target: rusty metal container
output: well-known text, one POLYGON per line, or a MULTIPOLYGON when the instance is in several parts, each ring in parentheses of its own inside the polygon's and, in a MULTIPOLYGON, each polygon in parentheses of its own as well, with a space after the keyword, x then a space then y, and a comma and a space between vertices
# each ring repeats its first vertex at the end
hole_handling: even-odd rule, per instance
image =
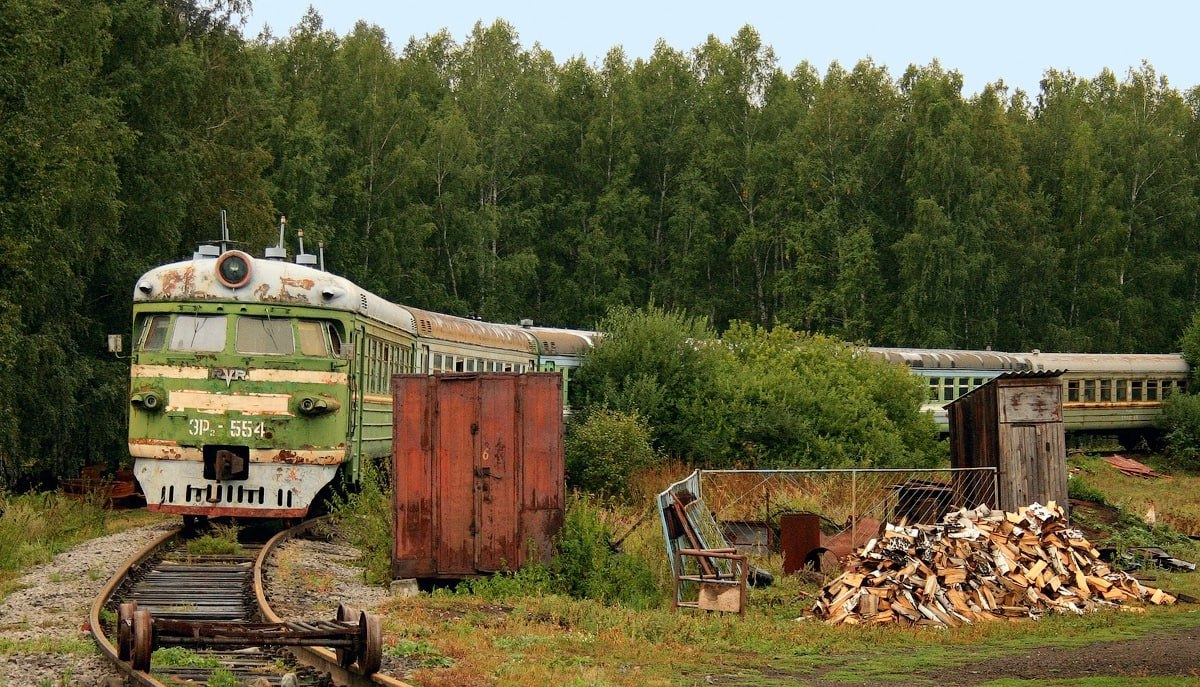
POLYGON ((561 527, 565 500, 564 487, 562 376, 556 373, 468 373, 437 375, 396 375, 393 382, 394 408, 393 448, 394 540, 391 572, 395 578, 458 579, 519 567, 534 561, 549 562, 553 538, 561 527))
POLYGON ((785 575, 802 570, 812 555, 822 548, 820 522, 820 516, 814 513, 799 512, 780 514, 780 549, 783 556, 783 571, 785 575))

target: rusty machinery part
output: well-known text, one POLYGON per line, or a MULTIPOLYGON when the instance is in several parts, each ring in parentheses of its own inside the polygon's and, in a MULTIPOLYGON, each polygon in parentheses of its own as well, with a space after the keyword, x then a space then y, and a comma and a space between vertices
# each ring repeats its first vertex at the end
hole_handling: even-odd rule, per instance
MULTIPOLYGON (((342 622, 353 622, 357 624, 359 615, 361 615, 361 611, 349 607, 340 603, 336 611, 335 620, 342 622)), ((338 648, 334 651, 338 665, 344 668, 349 668, 354 663, 355 657, 352 652, 342 648, 338 648)))
POLYGON ((150 670, 151 656, 153 649, 153 622, 150 612, 146 610, 138 610, 133 613, 131 639, 130 662, 135 670, 146 672, 150 670))
POLYGON ((137 601, 120 603, 117 627, 117 649, 118 657, 123 661, 128 661, 131 653, 132 643, 132 628, 134 617, 137 610, 137 601))
POLYGON ((358 644, 360 651, 357 658, 358 672, 364 675, 371 675, 380 669, 382 661, 382 621, 378 615, 362 612, 359 617, 359 627, 358 644))
POLYGON ((369 676, 380 668, 382 657, 382 622, 377 615, 340 607, 335 621, 303 620, 269 623, 183 620, 167 618, 155 619, 148 610, 134 610, 131 637, 131 662, 135 669, 149 671, 152 649, 173 646, 213 648, 224 647, 335 647, 342 668, 352 668, 360 675, 369 676))

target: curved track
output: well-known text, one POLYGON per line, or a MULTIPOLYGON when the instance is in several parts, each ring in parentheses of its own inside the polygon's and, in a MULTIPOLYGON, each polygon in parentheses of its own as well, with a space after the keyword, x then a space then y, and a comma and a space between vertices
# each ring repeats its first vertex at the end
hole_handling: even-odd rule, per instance
MULTIPOLYGON (((233 620, 248 613, 262 616, 263 620, 273 623, 283 622, 270 607, 263 586, 263 566, 274 548, 287 540, 305 532, 317 521, 308 521, 296 527, 280 532, 260 547, 251 544, 249 553, 244 551, 230 559, 210 560, 198 564, 190 560, 184 565, 165 559, 166 553, 184 539, 182 527, 165 533, 131 556, 109 580, 92 604, 89 621, 92 634, 101 652, 135 684, 153 687, 168 687, 149 672, 135 669, 129 661, 120 660, 118 648, 105 632, 102 610, 115 608, 114 602, 119 596, 123 602, 139 597, 144 608, 158 603, 167 604, 184 616, 192 614, 203 620, 226 614, 233 620), (253 584, 246 608, 242 608, 238 591, 214 590, 209 578, 222 577, 243 576, 253 584), (189 587, 197 580, 205 582, 192 591, 193 597, 162 599, 163 592, 189 587), (135 585, 131 576, 140 570, 139 580, 135 585)), ((300 684, 315 684, 314 675, 328 674, 335 684, 356 687, 375 685, 383 687, 410 687, 407 683, 384 675, 363 676, 342 667, 333 651, 316 647, 287 647, 297 662, 310 667, 300 684)), ((237 671, 253 671, 256 664, 265 666, 276 661, 271 654, 227 652, 218 656, 224 665, 233 665, 237 671)), ((180 677, 197 678, 184 672, 180 677)), ((279 680, 277 674, 267 680, 279 680)))

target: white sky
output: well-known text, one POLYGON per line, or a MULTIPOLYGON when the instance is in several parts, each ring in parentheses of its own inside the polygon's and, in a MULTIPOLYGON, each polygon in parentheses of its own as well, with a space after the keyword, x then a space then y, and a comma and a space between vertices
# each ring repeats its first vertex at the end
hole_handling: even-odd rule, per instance
POLYGON ((1200 50, 1196 49, 1200 3, 1189 1, 1040 0, 891 0, 761 2, 732 0, 652 1, 610 0, 539 2, 527 0, 422 0, 309 0, 253 0, 254 9, 244 33, 253 38, 266 23, 276 36, 286 36, 311 3, 322 16, 326 27, 344 36, 359 19, 382 26, 397 51, 413 36, 420 37, 446 28, 460 45, 478 20, 488 24, 501 17, 514 26, 525 49, 538 42, 560 62, 579 54, 597 65, 611 47, 621 44, 630 60, 650 55, 658 38, 686 54, 713 34, 726 43, 744 24, 751 24, 776 54, 785 72, 806 59, 823 74, 832 60, 849 69, 865 56, 886 67, 895 79, 911 64, 926 65, 934 58, 963 75, 965 96, 977 92, 984 84, 998 80, 1034 95, 1044 71, 1050 67, 1092 78, 1106 66, 1121 78, 1145 59, 1181 91, 1200 83, 1200 50))

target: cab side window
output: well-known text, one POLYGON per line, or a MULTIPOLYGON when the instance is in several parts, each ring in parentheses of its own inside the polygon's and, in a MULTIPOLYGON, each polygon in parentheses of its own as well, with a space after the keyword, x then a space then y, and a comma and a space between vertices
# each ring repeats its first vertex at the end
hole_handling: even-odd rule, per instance
POLYGON ((166 341, 169 322, 169 315, 154 315, 147 318, 143 324, 143 330, 139 338, 138 350, 160 351, 166 341))

